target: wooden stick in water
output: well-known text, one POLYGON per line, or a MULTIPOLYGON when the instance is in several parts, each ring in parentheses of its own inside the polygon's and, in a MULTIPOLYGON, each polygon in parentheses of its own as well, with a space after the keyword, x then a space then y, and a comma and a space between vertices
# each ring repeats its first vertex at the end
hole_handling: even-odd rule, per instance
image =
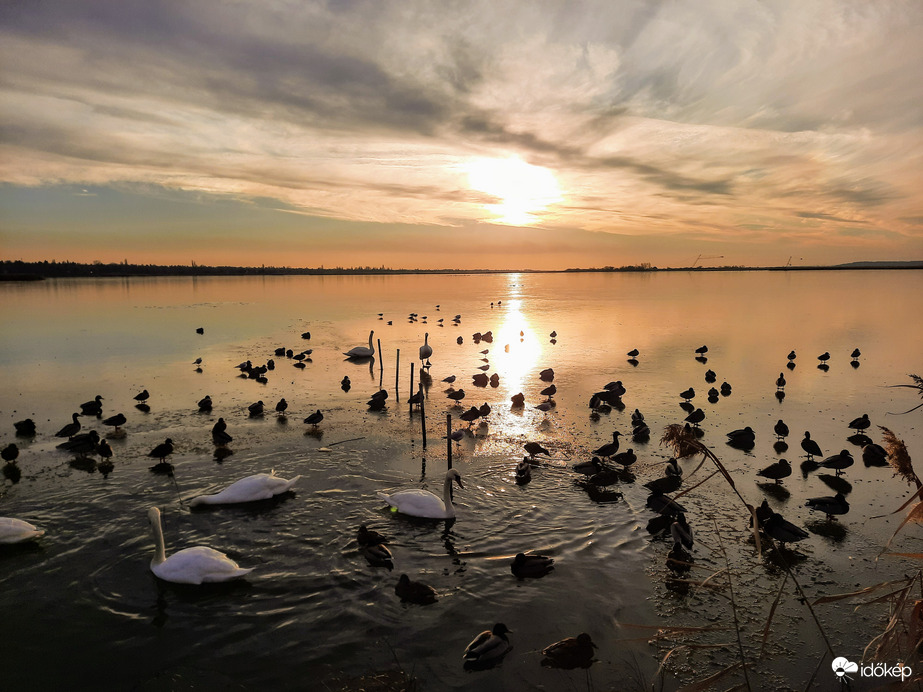
POLYGON ((426 434, 425 411, 425 401, 422 381, 419 384, 420 405, 422 437, 422 445, 424 450, 426 449, 427 441, 426 434))
POLYGON ((452 461, 452 440, 451 436, 452 430, 452 418, 451 413, 447 413, 446 421, 447 427, 447 433, 446 437, 447 441, 447 468, 451 470, 453 466, 452 461))

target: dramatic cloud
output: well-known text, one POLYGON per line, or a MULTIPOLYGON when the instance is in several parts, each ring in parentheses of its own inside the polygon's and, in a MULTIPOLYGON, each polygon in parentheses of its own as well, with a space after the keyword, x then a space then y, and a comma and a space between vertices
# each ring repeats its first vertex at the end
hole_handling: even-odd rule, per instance
POLYGON ((184 228, 181 252, 210 263, 224 228, 236 228, 221 253, 240 262, 300 263, 288 253, 307 246, 340 257, 391 252, 395 244, 429 238, 425 251, 404 255, 423 266, 544 266, 611 264, 684 262, 701 253, 722 254, 732 263, 767 264, 797 254, 816 262, 923 256, 921 148, 923 91, 916 67, 923 63, 923 7, 917 2, 698 2, 493 3, 240 1, 100 0, 12 1, 0 8, 0 233, 4 254, 41 259, 52 236, 62 258, 84 248, 124 254, 102 226, 113 221, 102 201, 144 209, 153 218, 118 217, 130 237, 155 239, 172 224, 184 228), (528 217, 544 232, 499 227, 496 192, 471 190, 466 173, 472 160, 514 157, 552 171, 561 189, 560 199, 528 217), (261 239, 258 257, 246 243, 246 228, 226 208, 259 209, 248 231, 261 239), (321 231, 353 223, 363 242, 340 245, 321 231), (155 200, 170 197, 176 215, 159 219, 155 200), (488 238, 489 251, 473 252, 465 245, 473 236, 488 238), (82 188, 98 194, 93 206, 73 192, 82 188), (569 241, 604 233, 598 244, 569 241))

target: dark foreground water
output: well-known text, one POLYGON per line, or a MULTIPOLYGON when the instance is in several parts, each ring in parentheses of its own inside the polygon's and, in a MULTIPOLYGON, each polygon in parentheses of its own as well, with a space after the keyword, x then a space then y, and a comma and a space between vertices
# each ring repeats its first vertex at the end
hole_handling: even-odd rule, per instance
MULTIPOLYGON (((662 683, 669 690, 715 673, 739 659, 728 591, 678 581, 665 565, 669 542, 649 534, 646 482, 660 476, 671 451, 658 445, 664 425, 683 421, 680 393, 691 386, 705 415, 703 441, 722 458, 747 502, 769 504, 811 534, 787 560, 809 598, 855 590, 917 571, 912 558, 877 557, 902 517, 870 519, 899 507, 912 491, 888 469, 863 466, 846 423, 868 412, 871 438, 880 443, 879 425, 889 426, 923 464, 920 411, 898 416, 920 400, 912 390, 887 388, 921 371, 923 284, 920 272, 723 273, 62 280, 25 285, 0 284, 0 444, 18 443, 21 480, 0 488, 0 515, 26 519, 47 531, 38 542, 0 549, 0 663, 4 689, 324 689, 323 684, 401 666, 427 689, 648 689, 660 661, 673 648, 662 683), (487 401, 492 408, 486 428, 474 426, 452 452, 466 489, 456 489, 457 522, 420 521, 389 513, 375 492, 416 486, 440 493, 446 466, 446 418, 487 401), (148 570, 153 548, 145 511, 161 506, 168 553, 196 543, 218 548, 255 571, 243 582, 202 588, 161 583, 148 570), (103 418, 124 412, 126 436, 110 440, 116 469, 106 477, 56 448, 55 432, 94 395, 103 395, 103 418), (636 407, 653 430, 649 443, 621 442, 638 453, 632 480, 596 491, 568 468, 620 431, 626 435, 636 407), (283 477, 303 476, 292 494, 263 504, 190 511, 183 501, 270 468, 283 477), (499 620, 509 625, 514 649, 489 671, 465 672, 460 654, 471 637, 499 620), (589 670, 563 671, 540 666, 542 647, 585 630, 600 647, 589 670), (410 367, 426 332, 434 350, 426 403, 428 445, 422 444, 419 413, 409 413, 410 367), (807 429, 828 455, 849 448, 858 461, 841 479, 824 469, 801 475, 799 441, 807 429), (367 564, 354 537, 363 522, 389 535, 395 570, 367 564), (508 570, 513 554, 531 550, 554 556, 557 568, 543 579, 519 581, 508 570), (441 595, 431 606, 403 605, 392 590, 401 572, 431 584, 441 595), (834 523, 807 511, 804 499, 839 491, 847 495, 851 511, 834 523), (591 417, 589 397, 612 379, 624 382, 624 409, 591 417), (514 483, 514 469, 530 439, 553 451, 524 487, 514 483), (147 452, 169 436, 174 442, 175 478, 151 474, 147 452), (796 472, 778 488, 758 486, 755 471, 782 457, 792 460, 796 472), (234 454, 217 463, 209 431, 220 415, 227 420, 234 454), (384 357, 359 363, 345 361, 342 352, 366 343, 371 329, 384 357), (727 447, 725 432, 750 425, 757 435, 750 452, 727 447), (265 384, 239 376, 236 364, 276 362, 265 384), (555 408, 542 412, 540 370, 554 368, 555 408), (730 395, 706 402, 708 369, 733 386, 730 395), (792 429, 787 453, 774 450, 772 426, 781 417, 792 429), (454 409, 442 378, 455 374, 468 396, 454 409), (38 425, 35 439, 14 438, 13 422, 30 416, 38 425), (368 412, 366 402, 380 385, 391 394, 384 412, 368 412), (314 349, 301 370, 275 348, 314 349), (471 379, 484 364, 500 385, 476 387, 471 379), (655 638, 657 627, 721 628, 655 638), (301 419, 319 408, 326 416, 316 434, 301 419), (151 394, 147 413, 136 409, 133 397, 144 388, 151 394), (268 406, 264 417, 249 418, 246 407, 259 399, 268 406), (211 414, 197 412, 196 402, 208 393, 216 403, 211 414), (290 403, 286 420, 270 413, 281 396, 290 403), (523 391, 527 406, 511 409, 510 396, 523 391), (785 398, 777 399, 775 381, 784 372, 785 398), (489 331, 494 341, 475 343, 471 335, 489 331), (395 360, 400 349, 399 393, 395 392, 395 360), (704 364, 693 351, 705 343, 709 349, 704 364), (817 367, 825 350, 831 355, 827 371, 817 367), (862 350, 858 368, 849 363, 854 348, 862 350), (625 353, 639 348, 636 365, 625 353), (785 368, 793 348, 796 368, 785 368)), ((774 560, 756 556, 740 501, 718 476, 681 498, 697 536, 691 582, 730 566, 752 689, 804 689, 827 646, 788 581, 761 659, 763 627, 786 572, 774 560)), ((836 654, 856 661, 890 616, 885 603, 858 609, 847 601, 814 607, 836 654)), ((915 524, 896 538, 894 552, 921 552, 915 524)), ((827 657, 814 682, 818 689, 837 688, 827 657)), ((706 467, 689 477, 699 460, 684 461, 686 488, 705 478, 706 467)), ((111 433, 98 418, 85 417, 82 429, 111 433)), ((718 683, 725 688, 742 679, 738 672, 718 683)))

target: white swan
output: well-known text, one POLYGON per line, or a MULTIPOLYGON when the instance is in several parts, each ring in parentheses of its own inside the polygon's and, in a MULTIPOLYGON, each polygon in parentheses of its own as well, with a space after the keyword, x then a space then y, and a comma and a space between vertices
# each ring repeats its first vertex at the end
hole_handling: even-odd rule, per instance
POLYGON ((361 346, 353 347, 350 351, 343 353, 349 358, 366 358, 374 356, 374 350, 372 347, 372 338, 375 331, 370 331, 368 344, 368 347, 361 346))
POLYGON ((424 345, 420 346, 419 351, 419 356, 421 361, 425 361, 429 359, 432 355, 433 351, 432 347, 428 345, 428 333, 425 333, 424 345))
POLYGON ((0 517, 0 544, 13 544, 27 541, 44 535, 45 531, 39 529, 26 521, 14 518, 0 517))
POLYGON ((459 486, 463 488, 461 477, 457 470, 451 469, 446 473, 444 487, 443 498, 441 499, 433 493, 425 490, 415 489, 399 491, 392 494, 378 493, 379 497, 397 511, 412 516, 435 519, 441 519, 454 518, 456 513, 451 501, 451 485, 453 480, 457 482, 459 486))
POLYGON ((197 496, 189 501, 189 507, 210 504, 231 504, 251 502, 270 499, 275 496, 288 491, 300 479, 300 475, 290 479, 285 479, 274 475, 274 471, 268 474, 262 473, 253 475, 240 479, 216 494, 197 496))
POLYGON ((165 581, 184 584, 196 584, 222 582, 245 576, 251 572, 253 568, 242 568, 224 554, 211 548, 203 546, 190 547, 179 551, 167 558, 165 554, 164 538, 161 523, 161 514, 158 508, 152 507, 148 512, 155 542, 155 554, 150 564, 151 571, 159 578, 165 581))

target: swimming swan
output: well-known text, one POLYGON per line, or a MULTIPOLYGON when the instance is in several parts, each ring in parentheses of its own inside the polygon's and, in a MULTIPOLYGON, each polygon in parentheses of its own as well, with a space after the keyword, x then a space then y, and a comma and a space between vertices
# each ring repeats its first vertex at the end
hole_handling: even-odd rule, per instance
POLYGON ((463 488, 461 477, 457 470, 451 468, 446 474, 445 478, 443 498, 441 499, 430 491, 417 489, 399 491, 392 494, 378 493, 379 497, 397 511, 412 516, 434 519, 443 519, 454 518, 456 513, 451 501, 451 485, 453 480, 457 482, 459 486, 463 488))
POLYGON ((361 346, 353 347, 350 351, 343 353, 349 358, 366 358, 374 356, 374 350, 372 347, 372 338, 375 331, 370 331, 368 344, 368 347, 361 346))
POLYGON ((197 496, 189 501, 189 507, 210 504, 234 504, 266 500, 290 490, 295 483, 300 479, 300 475, 290 479, 285 479, 274 475, 274 471, 268 474, 262 473, 253 475, 240 479, 216 494, 197 496))
POLYGON ((44 535, 45 531, 39 529, 33 525, 23 520, 14 518, 0 517, 0 544, 13 544, 27 541, 44 535))
POLYGON ((242 577, 250 573, 252 569, 242 568, 224 554, 211 548, 203 546, 190 547, 179 551, 167 558, 165 554, 164 538, 161 523, 161 514, 159 508, 153 507, 148 510, 148 517, 150 521, 155 542, 155 554, 150 564, 151 571, 159 578, 165 581, 184 584, 195 584, 223 582, 242 577))

